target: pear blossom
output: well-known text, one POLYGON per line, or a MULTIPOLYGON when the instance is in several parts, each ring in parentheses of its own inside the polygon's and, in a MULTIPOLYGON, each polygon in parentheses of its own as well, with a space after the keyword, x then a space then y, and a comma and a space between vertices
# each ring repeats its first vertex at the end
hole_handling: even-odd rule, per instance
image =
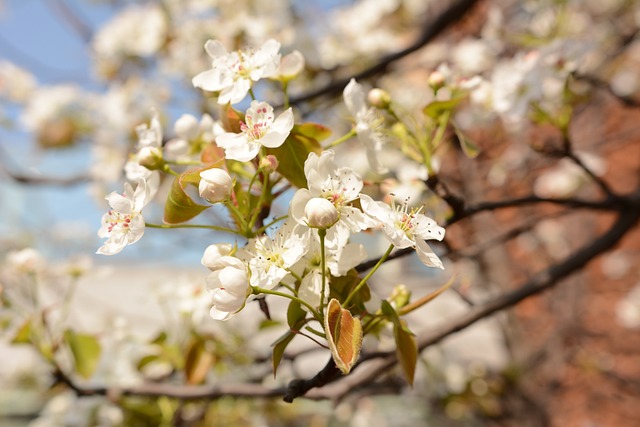
POLYGON ((206 280, 207 290, 211 296, 211 300, 213 305, 210 311, 210 316, 216 320, 227 320, 233 316, 243 308, 251 291, 249 284, 249 275, 246 264, 241 260, 232 256, 223 256, 217 260, 219 268, 210 273, 206 280))
POLYGON ((349 83, 345 88, 343 94, 344 101, 348 111, 355 118, 355 130, 359 140, 365 147, 369 164, 376 173, 384 173, 388 170, 381 163, 377 157, 386 141, 386 137, 383 126, 384 120, 378 111, 372 107, 367 107, 364 91, 362 86, 357 83, 355 79, 351 79, 349 83))
POLYGON ((251 276, 250 282, 252 286, 258 286, 269 289, 276 287, 289 273, 289 269, 305 255, 309 248, 309 240, 308 233, 300 229, 294 221, 288 221, 282 225, 273 238, 265 235, 251 240, 242 252, 247 255, 251 276))
POLYGON ((314 222, 306 215, 312 213, 306 207, 311 200, 317 198, 323 198, 332 203, 339 215, 333 226, 327 230, 325 245, 332 247, 344 246, 351 232, 358 232, 375 225, 374 221, 366 215, 358 208, 351 204, 359 198, 363 183, 361 177, 350 168, 337 166, 334 159, 335 153, 331 150, 322 152, 320 156, 312 152, 305 161, 304 170, 308 185, 308 189, 298 189, 292 198, 290 210, 291 217, 300 224, 308 226, 314 222))
POLYGON ((241 161, 249 161, 256 157, 261 147, 275 148, 281 146, 288 136, 294 125, 293 113, 291 107, 275 118, 272 107, 267 102, 260 102, 253 100, 245 116, 245 122, 241 124, 241 133, 232 133, 228 132, 218 136, 216 140, 217 145, 225 150, 226 158, 241 161))
POLYGON ((200 172, 199 195, 212 203, 217 203, 225 200, 230 196, 233 184, 233 180, 229 174, 225 170, 218 168, 213 168, 200 172))
POLYGON ((434 220, 420 213, 421 208, 408 210, 408 204, 396 205, 394 202, 392 206, 376 201, 366 195, 361 195, 360 200, 364 212, 379 221, 388 240, 397 248, 404 248, 411 247, 415 248, 418 256, 422 263, 430 267, 444 268, 442 262, 425 241, 429 239, 443 240, 445 232, 444 228, 438 226, 434 220))
POLYGON ((98 254, 111 255, 119 253, 125 246, 135 243, 142 237, 145 227, 145 222, 141 212, 151 199, 157 189, 145 180, 139 180, 135 192, 130 183, 124 183, 124 194, 113 192, 105 197, 111 208, 102 218, 102 225, 98 232, 99 237, 108 239, 97 251, 98 254))
POLYGON ((221 42, 216 40, 208 40, 205 45, 206 52, 212 59, 212 69, 197 74, 192 80, 193 86, 212 92, 220 92, 218 99, 218 104, 236 104, 245 98, 253 83, 263 78, 270 77, 276 73, 280 64, 280 43, 270 38, 256 51, 246 50, 227 52, 221 42))
POLYGON ((220 269, 222 265, 219 261, 225 256, 230 256, 234 248, 234 245, 227 243, 219 243, 210 245, 206 248, 201 260, 201 264, 206 267, 213 271, 220 269))

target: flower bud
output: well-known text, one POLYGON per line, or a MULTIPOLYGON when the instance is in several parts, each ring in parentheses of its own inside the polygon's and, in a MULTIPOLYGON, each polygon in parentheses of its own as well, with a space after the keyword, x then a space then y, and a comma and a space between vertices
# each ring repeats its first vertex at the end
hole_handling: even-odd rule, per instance
POLYGON ((375 107, 379 109, 387 109, 391 102, 391 97, 388 92, 382 89, 378 88, 372 88, 368 93, 367 99, 370 104, 375 107))
POLYGON ((159 170, 163 168, 165 163, 164 161, 162 152, 160 148, 151 146, 147 146, 142 148, 141 148, 137 155, 137 159, 139 164, 150 170, 159 170))
POLYGON ((305 60, 303 56, 299 51, 295 50, 289 54, 285 55, 280 62, 279 68, 276 73, 277 79, 287 82, 295 78, 304 70, 305 64, 305 60))
POLYGON ((322 198, 311 198, 306 205, 304 211, 309 227, 325 229, 329 228, 337 222, 339 218, 339 213, 334 205, 329 200, 322 198))
POLYGON ((174 130, 177 135, 182 138, 188 141, 193 140, 197 138, 200 132, 200 128, 198 120, 193 116, 188 114, 184 114, 174 123, 174 130))
POLYGON ((260 165, 260 169, 266 173, 269 174, 277 170, 279 163, 277 159, 274 155, 267 155, 261 160, 260 165))
POLYGON ((408 304, 411 296, 411 293, 404 284, 400 284, 395 286, 389 298, 389 302, 395 306, 396 310, 400 309, 408 304))
POLYGON ((435 91, 436 91, 443 87, 445 83, 445 77, 443 73, 437 70, 431 73, 428 78, 428 83, 431 88, 435 91))
POLYGON ((214 168, 200 172, 199 195, 211 203, 215 203, 223 201, 227 199, 231 193, 233 182, 232 178, 224 169, 214 168))

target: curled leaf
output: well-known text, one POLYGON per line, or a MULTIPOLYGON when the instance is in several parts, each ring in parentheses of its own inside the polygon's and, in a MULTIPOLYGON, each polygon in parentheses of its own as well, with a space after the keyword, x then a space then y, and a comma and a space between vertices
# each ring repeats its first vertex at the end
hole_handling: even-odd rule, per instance
POLYGON ((324 325, 327 338, 332 355, 337 367, 345 374, 348 374, 357 360, 362 346, 363 331, 360 319, 353 317, 349 310, 342 308, 338 300, 332 298, 327 307, 324 325))

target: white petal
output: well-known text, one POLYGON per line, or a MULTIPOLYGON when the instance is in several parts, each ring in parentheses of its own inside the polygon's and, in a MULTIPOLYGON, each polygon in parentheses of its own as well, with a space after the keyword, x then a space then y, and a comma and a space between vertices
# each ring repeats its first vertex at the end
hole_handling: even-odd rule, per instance
POLYGON ((308 189, 298 189, 294 195, 290 204, 290 209, 291 217, 297 222, 303 225, 307 225, 304 211, 307 203, 312 197, 308 189))
POLYGON ((215 59, 219 57, 223 57, 229 54, 221 42, 217 40, 208 40, 205 44, 204 48, 207 53, 211 58, 215 59))
POLYGON ((351 79, 349 83, 345 88, 343 92, 343 96, 345 104, 348 110, 355 118, 361 110, 366 110, 365 97, 363 89, 361 85, 357 83, 355 79, 351 79))
POLYGON ((265 147, 272 148, 276 148, 281 146, 285 141, 289 134, 288 132, 284 133, 273 131, 269 131, 260 139, 255 141, 265 147))
POLYGON ((226 75, 216 68, 204 71, 196 75, 192 80, 192 85, 195 87, 200 88, 204 90, 212 92, 216 92, 221 90, 228 86, 230 82, 226 75))
POLYGON ((124 196, 116 192, 113 192, 106 196, 106 200, 108 201, 111 208, 117 212, 124 214, 128 214, 132 213, 133 204, 132 200, 128 199, 124 196))
POLYGON ((424 265, 430 267, 434 267, 444 269, 443 263, 435 253, 431 249, 425 241, 418 239, 416 242, 416 250, 418 257, 424 265))
POLYGON ((291 107, 278 116, 272 124, 271 123, 270 129, 279 133, 286 134, 288 135, 292 129, 294 125, 294 117, 291 107))

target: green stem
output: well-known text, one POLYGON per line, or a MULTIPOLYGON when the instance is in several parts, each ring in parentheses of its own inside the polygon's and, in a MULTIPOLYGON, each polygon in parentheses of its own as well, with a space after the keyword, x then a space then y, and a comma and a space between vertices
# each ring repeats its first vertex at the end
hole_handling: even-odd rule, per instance
POLYGON ((252 100, 256 100, 256 98, 252 89, 253 88, 249 88, 249 92, 250 96, 252 99, 252 100))
POLYGON ((247 224, 242 213, 238 210, 231 200, 229 200, 224 203, 225 205, 236 219, 238 220, 243 231, 239 234, 245 235, 245 237, 250 237, 246 235, 250 230, 247 226, 247 224))
POLYGON ((284 96, 284 105, 283 107, 285 110, 289 108, 290 104, 288 90, 288 81, 284 80, 286 81, 282 81, 282 88, 284 96))
POLYGON ((333 141, 326 147, 323 149, 327 149, 332 148, 348 140, 357 135, 355 128, 352 128, 348 133, 337 139, 333 141))
POLYGON ((326 266, 325 245, 326 229, 318 229, 318 233, 320 241, 321 264, 322 276, 322 282, 320 300, 320 312, 324 313, 325 294, 326 288, 326 266))
POLYGON ((172 169, 170 168, 168 164, 165 163, 163 169, 164 172, 175 176, 180 176, 180 174, 176 172, 172 169))
POLYGON ((219 231, 230 232, 228 233, 238 234, 238 231, 229 228, 218 226, 210 225, 188 224, 161 224, 145 223, 145 226, 151 228, 165 229, 182 228, 196 228, 209 229, 219 231))
POLYGON ((348 307, 348 304, 366 283, 370 278, 377 270, 386 260, 395 246, 392 243, 383 256, 379 260, 376 264, 362 280, 358 284, 352 291, 342 305, 344 308, 348 307))
POLYGON ((323 319, 321 314, 314 308, 310 304, 299 298, 293 295, 273 290, 263 288, 256 286, 252 286, 252 292, 254 295, 265 294, 278 296, 286 298, 295 301, 309 309, 315 319, 322 323, 323 319))
POLYGON ((288 215, 282 215, 284 216, 277 217, 267 224, 263 226, 256 231, 256 235, 261 234, 267 229, 276 223, 283 220, 284 219, 288 218, 288 215))
POLYGON ((257 204, 256 209, 248 225, 248 230, 252 230, 262 210, 262 206, 266 197, 266 194, 269 189, 269 175, 265 173, 264 175, 263 182, 262 190, 257 204))

